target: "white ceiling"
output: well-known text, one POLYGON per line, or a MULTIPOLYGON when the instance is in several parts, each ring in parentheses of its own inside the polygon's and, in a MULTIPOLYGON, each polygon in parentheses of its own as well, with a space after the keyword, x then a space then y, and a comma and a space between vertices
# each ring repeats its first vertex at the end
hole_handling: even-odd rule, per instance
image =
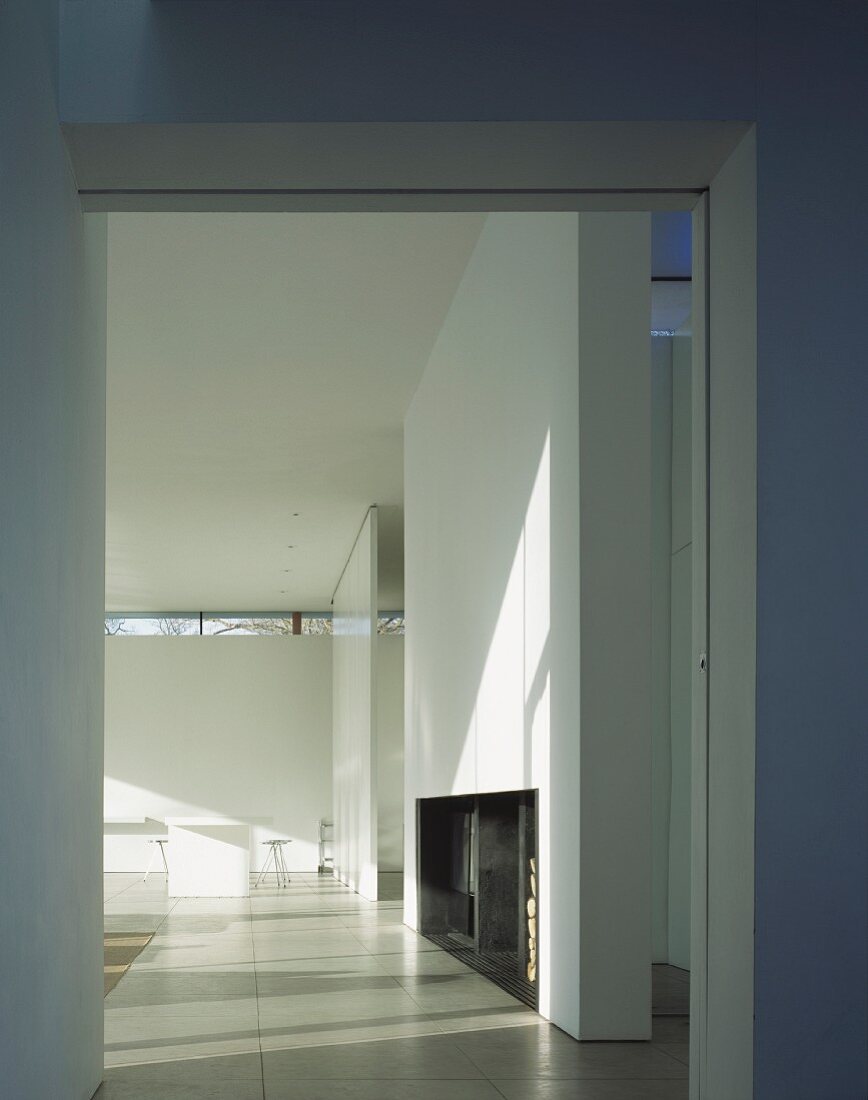
POLYGON ((398 610, 403 606, 402 423, 408 406, 484 220, 481 214, 113 214, 109 216, 108 308, 106 608, 118 611, 327 610, 335 585, 369 504, 381 506, 381 609, 398 610))

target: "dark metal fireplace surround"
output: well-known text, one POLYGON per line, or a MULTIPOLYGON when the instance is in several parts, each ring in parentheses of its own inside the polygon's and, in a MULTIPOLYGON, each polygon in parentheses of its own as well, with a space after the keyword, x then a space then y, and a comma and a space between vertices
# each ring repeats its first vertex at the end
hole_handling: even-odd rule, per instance
POLYGON ((538 881, 536 851, 537 823, 537 790, 526 790, 417 800, 418 908, 420 933, 536 1010, 538 1006, 537 960, 538 956, 538 881))

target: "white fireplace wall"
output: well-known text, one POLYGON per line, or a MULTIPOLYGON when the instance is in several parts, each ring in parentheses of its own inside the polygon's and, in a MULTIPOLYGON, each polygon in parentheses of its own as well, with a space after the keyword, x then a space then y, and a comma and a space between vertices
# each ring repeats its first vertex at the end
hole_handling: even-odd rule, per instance
POLYGON ((650 464, 650 233, 645 215, 489 214, 405 422, 406 667, 405 780, 405 918, 416 926, 415 819, 417 798, 538 787, 541 912, 540 1010, 573 1035, 642 1039, 650 1023, 650 560, 650 483, 644 483, 650 464), (617 553, 588 540, 586 550, 600 583, 638 594, 638 609, 615 607, 603 638, 608 670, 580 701, 580 637, 590 643, 599 624, 589 595, 583 621, 580 594, 580 374, 586 385, 586 502, 632 499, 617 553), (583 926, 606 938, 606 882, 617 883, 624 919, 592 968, 593 936, 581 937, 583 926), (579 765, 584 753, 617 789, 618 819, 582 783, 579 765), (615 725, 594 738, 599 716, 581 708, 600 705, 615 687, 615 725), (630 972, 617 997, 607 994, 599 974, 610 964, 630 972), (590 307, 579 321, 580 270, 590 307), (616 640, 626 664, 615 669, 610 658, 616 640), (627 764, 611 770, 608 743, 627 764), (578 858, 582 832, 597 842, 578 858), (613 371, 624 400, 611 401, 613 371), (592 430, 596 408, 607 422, 592 430))

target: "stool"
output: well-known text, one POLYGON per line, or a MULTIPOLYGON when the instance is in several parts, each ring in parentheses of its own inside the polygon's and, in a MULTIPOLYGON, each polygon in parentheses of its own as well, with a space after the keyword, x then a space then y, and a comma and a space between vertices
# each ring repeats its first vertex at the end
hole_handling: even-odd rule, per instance
POLYGON ((143 881, 147 882, 148 877, 151 872, 155 856, 158 848, 161 855, 166 875, 168 876, 168 866, 165 847, 168 843, 168 839, 152 839, 147 842, 155 846, 152 850, 151 856, 147 870, 143 881))
POLYGON ((269 848, 262 868, 255 883, 254 888, 258 887, 268 872, 269 861, 273 866, 273 871, 276 877, 276 886, 281 887, 288 887, 291 880, 285 862, 283 851, 283 846, 292 841, 284 839, 272 839, 261 842, 269 848))

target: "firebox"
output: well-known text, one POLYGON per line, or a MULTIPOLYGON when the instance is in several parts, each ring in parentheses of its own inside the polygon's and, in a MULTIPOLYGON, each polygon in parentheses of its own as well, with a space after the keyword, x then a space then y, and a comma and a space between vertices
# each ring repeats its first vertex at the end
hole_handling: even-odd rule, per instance
POLYGON ((539 941, 537 838, 537 790, 525 790, 421 799, 417 800, 418 908, 420 933, 533 1008, 538 1006, 537 964, 539 941))

